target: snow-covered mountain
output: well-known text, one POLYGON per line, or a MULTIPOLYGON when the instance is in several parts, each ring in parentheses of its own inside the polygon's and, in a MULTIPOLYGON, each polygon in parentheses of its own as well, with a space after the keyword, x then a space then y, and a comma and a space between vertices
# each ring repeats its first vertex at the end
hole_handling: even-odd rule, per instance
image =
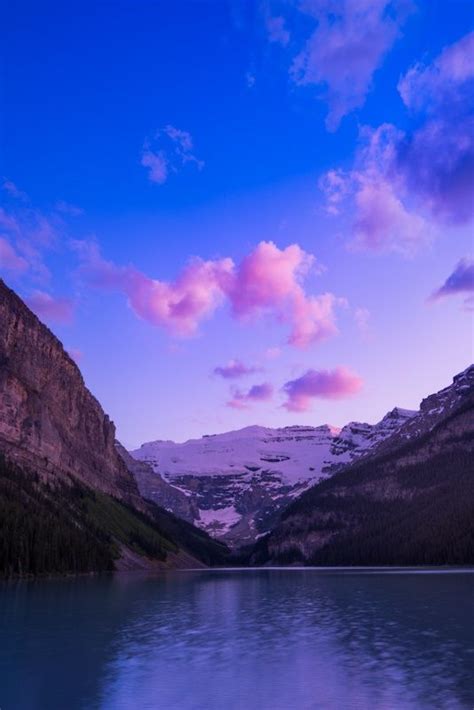
POLYGON ((282 508, 316 482, 331 475, 343 465, 364 454, 391 435, 415 416, 416 412, 395 408, 375 425, 352 422, 340 429, 326 425, 316 427, 306 426, 292 426, 275 429, 253 426, 222 434, 206 436, 179 444, 169 441, 157 441, 146 443, 130 454, 143 465, 133 471, 142 494, 232 545, 239 545, 250 542, 270 529, 282 508), (169 496, 170 485, 180 496, 169 496))
POLYGON ((251 542, 272 528, 282 508, 317 482, 332 475, 356 459, 395 448, 404 443, 424 436, 453 411, 474 387, 474 365, 455 377, 451 385, 423 400, 418 411, 394 408, 376 425, 352 422, 340 429, 329 426, 293 426, 276 429, 254 426, 222 434, 206 436, 179 444, 169 441, 147 442, 131 454, 140 465, 133 468, 141 493, 231 545, 236 546, 251 542))

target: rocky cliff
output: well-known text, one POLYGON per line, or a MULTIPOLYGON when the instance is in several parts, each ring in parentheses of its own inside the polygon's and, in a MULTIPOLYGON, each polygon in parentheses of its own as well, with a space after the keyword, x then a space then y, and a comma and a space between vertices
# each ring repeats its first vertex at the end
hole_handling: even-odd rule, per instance
POLYGON ((208 537, 205 533, 145 499, 140 494, 136 481, 119 452, 128 460, 128 455, 115 440, 115 427, 98 402, 85 386, 81 373, 60 342, 0 279, 0 542, 0 576, 51 574, 119 569, 214 565, 226 555, 226 548, 208 537))
POLYGON ((70 475, 95 488, 141 508, 142 504, 136 483, 115 448, 115 427, 98 402, 87 389, 79 369, 58 340, 25 305, 21 299, 0 280, 0 450, 18 463, 32 468, 44 477, 70 475))

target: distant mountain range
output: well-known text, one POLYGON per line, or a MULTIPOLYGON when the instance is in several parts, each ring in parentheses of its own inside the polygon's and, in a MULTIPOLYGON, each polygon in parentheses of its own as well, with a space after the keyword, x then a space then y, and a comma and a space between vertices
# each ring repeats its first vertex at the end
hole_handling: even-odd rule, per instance
POLYGON ((362 456, 389 437, 418 413, 413 411, 395 408, 376 424, 352 422, 340 429, 326 425, 317 427, 305 426, 292 426, 276 429, 254 426, 227 433, 209 436, 179 444, 169 441, 157 441, 144 444, 130 454, 142 465, 135 467, 134 472, 142 494, 233 546, 247 544, 270 530, 282 509, 318 481, 326 479, 343 466, 362 456))
MULTIPOLYGON (((450 478, 449 455, 458 472, 464 465, 457 460, 471 457, 474 420, 472 402, 474 387, 474 366, 455 377, 451 385, 422 401, 419 411, 394 408, 377 424, 351 422, 340 430, 326 425, 318 427, 298 426, 273 429, 255 426, 179 444, 168 441, 157 441, 144 444, 132 454, 136 461, 134 473, 142 494, 197 525, 234 548, 250 545, 272 531, 253 558, 265 562, 274 560, 273 545, 289 524, 294 530, 295 522, 290 516, 290 512, 308 504, 307 512, 301 519, 300 547, 292 538, 290 554, 286 552, 287 540, 275 556, 276 560, 315 560, 309 540, 305 535, 306 516, 311 514, 310 500, 321 491, 333 489, 344 474, 357 484, 357 471, 377 471, 380 476, 379 462, 384 459, 383 490, 392 474, 410 464, 421 465, 418 454, 407 455, 404 451, 424 451, 425 460, 440 466, 446 475, 445 485, 457 490, 455 478, 450 478), (458 411, 463 410, 466 422, 459 442, 452 431, 458 411), (434 443, 445 428, 453 436, 446 435, 441 446, 434 443), (447 459, 439 463, 433 452, 447 459), (279 524, 280 517, 291 522, 279 524), (265 544, 271 545, 264 555, 265 544)), ((372 503, 369 492, 363 489, 364 506, 372 503)), ((373 499, 376 514, 381 509, 373 499)), ((416 486, 407 496, 412 499, 416 486)))

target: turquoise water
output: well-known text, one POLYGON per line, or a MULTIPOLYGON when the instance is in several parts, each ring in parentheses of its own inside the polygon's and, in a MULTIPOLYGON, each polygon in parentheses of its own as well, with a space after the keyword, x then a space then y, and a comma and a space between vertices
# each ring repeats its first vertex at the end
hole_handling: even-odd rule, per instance
POLYGON ((409 708, 474 708, 474 574, 467 571, 423 572, 368 570, 265 569, 176 572, 153 577, 130 575, 5 584, 0 586, 0 710, 148 709, 205 710, 377 709, 394 710, 409 708))

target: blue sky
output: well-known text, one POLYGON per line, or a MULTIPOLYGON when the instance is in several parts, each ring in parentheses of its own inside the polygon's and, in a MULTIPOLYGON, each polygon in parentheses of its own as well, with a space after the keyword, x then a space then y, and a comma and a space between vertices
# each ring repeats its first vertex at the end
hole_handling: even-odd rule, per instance
MULTIPOLYGON (((400 93, 398 82, 416 65, 418 85, 440 95, 449 89, 461 96, 471 77, 447 77, 440 56, 445 48, 456 47, 474 26, 472 2, 361 2, 355 13, 354 2, 313 2, 308 13, 296 2, 183 1, 179 2, 9 3, 2 32, 2 101, 1 176, 17 188, 3 190, 4 210, 24 225, 22 239, 6 231, 4 238, 28 267, 0 260, 0 275, 26 299, 38 291, 70 302, 70 317, 55 319, 54 308, 40 313, 68 348, 80 351, 80 367, 89 386, 116 422, 119 436, 130 446, 152 438, 184 438, 256 423, 272 425, 331 422, 340 425, 351 419, 375 420, 394 404, 411 407, 432 390, 443 386, 472 359, 472 320, 461 291, 430 305, 426 299, 448 278, 462 258, 472 258, 472 221, 454 215, 454 197, 447 220, 433 201, 411 189, 409 169, 366 156, 360 131, 389 124, 398 131, 391 144, 397 152, 405 139, 411 146, 421 142, 425 125, 459 126, 468 114, 446 118, 444 108, 412 110, 400 93), (211 261, 230 257, 237 265, 263 242, 272 242, 282 251, 294 243, 325 267, 296 275, 308 298, 328 291, 347 303, 335 306, 338 335, 316 338, 302 349, 287 345, 288 303, 254 304, 243 320, 231 316, 239 295, 225 293, 223 303, 200 318, 193 337, 176 337, 173 326, 130 305, 130 283, 122 272, 119 286, 97 288, 97 262, 93 278, 78 260, 77 241, 97 244, 103 259, 119 270, 132 266, 147 278, 172 283, 192 256, 211 261), (354 84, 372 60, 367 91, 334 129, 326 124, 331 105, 346 90, 327 55, 306 56, 306 80, 296 82, 292 68, 318 30, 330 53, 334 22, 340 22, 342 38, 351 37, 373 21, 388 38, 378 57, 354 61, 354 84), (382 179, 411 214, 374 248, 373 233, 364 232, 363 248, 352 250, 355 215, 370 177, 371 190, 382 179), (342 366, 363 382, 359 392, 347 396, 310 394, 311 407, 302 412, 287 409, 281 387, 311 371, 333 373, 342 366), (154 182, 142 161, 147 144, 154 155, 180 147, 179 140, 162 134, 170 126, 192 137, 191 157, 173 163, 163 183, 154 182), (344 196, 354 201, 329 214, 321 180, 331 170, 344 171, 344 196), (233 358, 255 366, 258 371, 243 381, 224 381, 211 372, 233 358), (244 395, 262 381, 271 383, 275 394, 267 401, 242 400, 246 408, 227 407, 235 388, 244 395), (41 214, 57 232, 48 247, 26 233, 41 214), (24 243, 31 238, 49 274, 36 273, 24 243), (404 248, 402 230, 415 232, 413 250, 404 248), (396 31, 390 40, 391 18, 396 18, 396 31), (355 314, 366 312, 366 328, 355 314), (310 69, 323 79, 310 81, 310 69)), ((471 166, 470 147, 460 149, 459 162, 471 166)), ((444 178, 446 165, 435 166, 444 178)))

